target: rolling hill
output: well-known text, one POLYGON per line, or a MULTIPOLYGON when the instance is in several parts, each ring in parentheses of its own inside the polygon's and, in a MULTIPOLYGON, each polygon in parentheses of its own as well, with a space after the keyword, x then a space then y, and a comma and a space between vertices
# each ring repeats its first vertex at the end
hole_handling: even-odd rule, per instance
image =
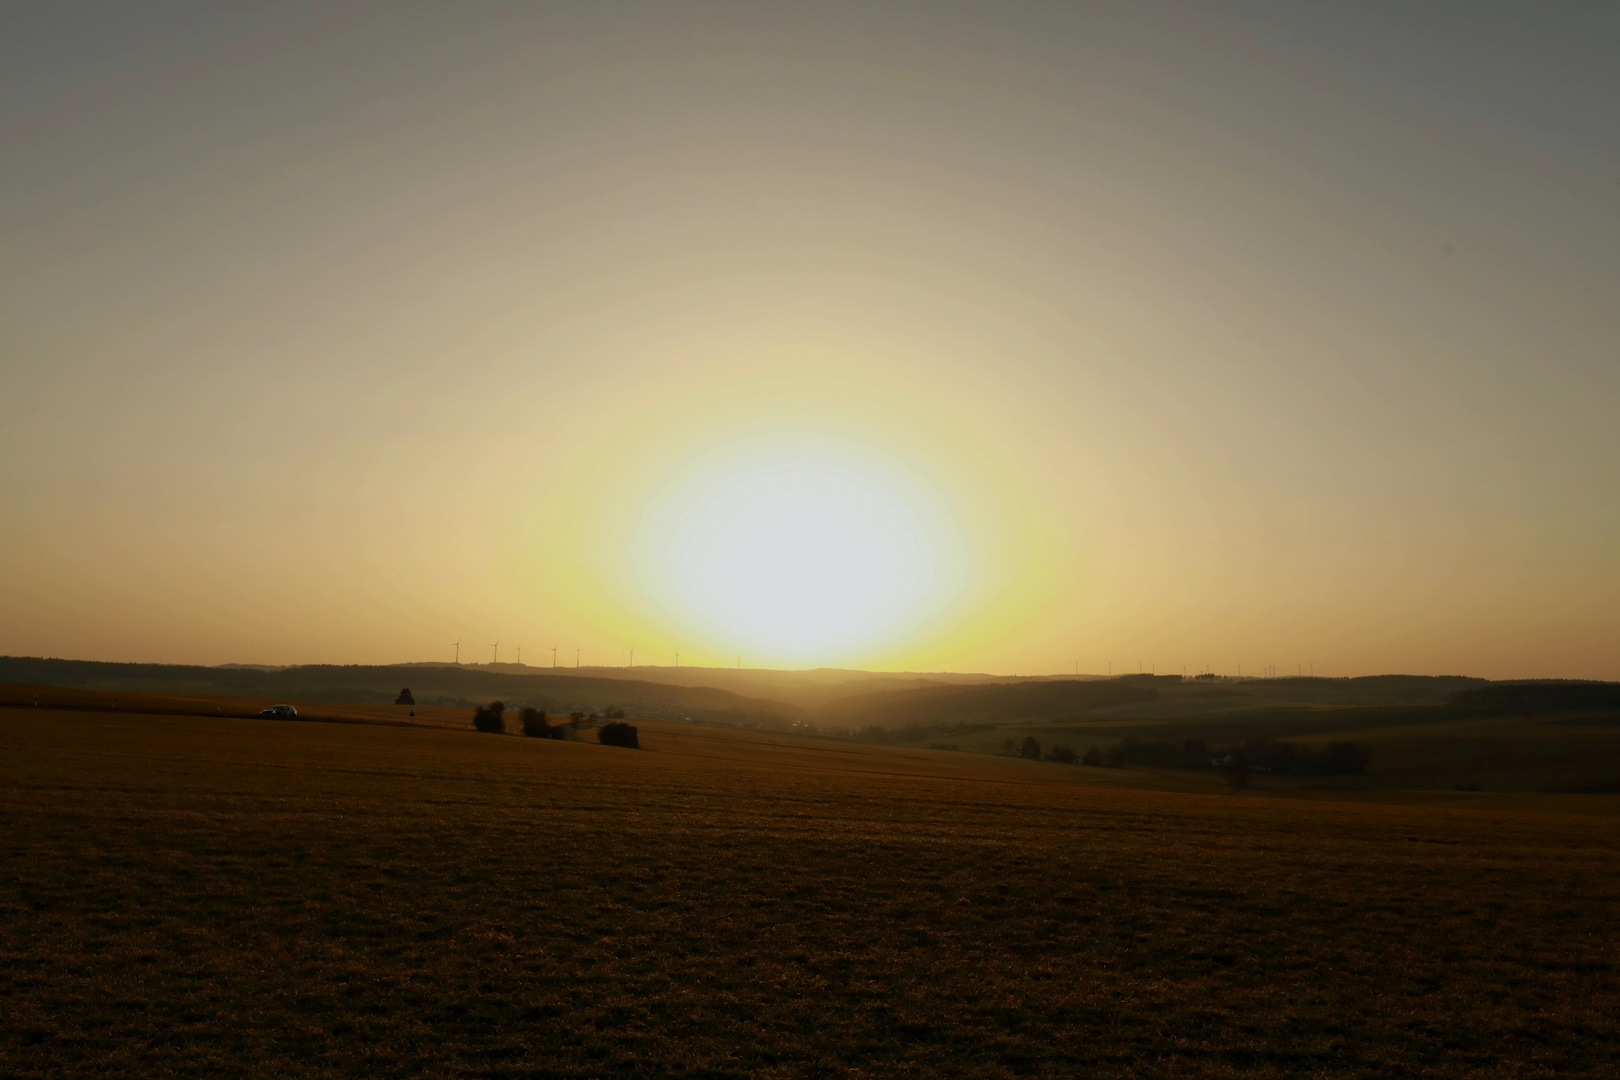
POLYGON ((0 657, 0 681, 75 688, 256 696, 291 701, 374 703, 391 702, 401 689, 409 686, 417 701, 427 705, 464 706, 493 699, 539 707, 553 713, 615 705, 649 716, 686 717, 714 722, 790 725, 805 718, 804 710, 790 703, 748 697, 713 687, 691 687, 634 680, 558 674, 507 674, 469 665, 309 665, 270 670, 240 666, 225 668, 175 665, 129 664, 34 658, 0 657))
POLYGON ((859 730, 875 725, 890 729, 912 726, 946 729, 963 725, 991 724, 1068 716, 1112 705, 1153 702, 1158 698, 1158 690, 1117 680, 1105 681, 1056 680, 968 686, 933 686, 919 689, 883 691, 852 696, 832 701, 817 712, 816 719, 821 726, 859 730))

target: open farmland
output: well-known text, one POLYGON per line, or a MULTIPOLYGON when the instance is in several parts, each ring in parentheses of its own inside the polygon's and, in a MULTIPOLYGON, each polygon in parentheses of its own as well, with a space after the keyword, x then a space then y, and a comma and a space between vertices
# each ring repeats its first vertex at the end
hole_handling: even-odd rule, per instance
POLYGON ((214 716, 0 708, 0 1075, 574 1076, 1609 1076, 1620 1070, 1619 822, 1616 797, 1452 794, 1348 803, 1226 793, 1210 774, 1088 769, 983 756, 640 721, 643 751, 425 727, 232 719, 222 699, 214 716))

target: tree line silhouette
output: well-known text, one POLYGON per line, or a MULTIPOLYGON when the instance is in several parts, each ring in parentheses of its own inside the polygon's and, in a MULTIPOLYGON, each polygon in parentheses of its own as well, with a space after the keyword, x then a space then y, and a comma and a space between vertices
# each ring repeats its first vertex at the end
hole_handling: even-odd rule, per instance
POLYGON ((1178 746, 1168 741, 1151 741, 1128 736, 1111 747, 1090 746, 1082 756, 1066 744, 1057 744, 1044 754, 1038 740, 1028 735, 1021 743, 1009 738, 1003 742, 1004 753, 1023 758, 1098 767, 1140 766, 1218 769, 1239 777, 1255 772, 1301 775, 1344 775, 1364 772, 1371 757, 1366 746, 1348 742, 1335 742, 1319 748, 1289 742, 1257 741, 1212 751, 1203 740, 1185 740, 1178 746))
MULTIPOLYGON (((598 714, 575 711, 566 715, 566 721, 552 725, 544 711, 530 706, 523 706, 518 709, 521 734, 526 737, 562 740, 574 738, 580 728, 588 722, 599 719, 598 714)), ((625 715, 623 709, 609 708, 602 718, 610 720, 597 730, 598 743, 605 745, 639 749, 638 728, 622 721, 625 715)), ((482 733, 507 734, 505 714, 508 707, 504 702, 497 700, 474 708, 472 724, 473 728, 482 733)))

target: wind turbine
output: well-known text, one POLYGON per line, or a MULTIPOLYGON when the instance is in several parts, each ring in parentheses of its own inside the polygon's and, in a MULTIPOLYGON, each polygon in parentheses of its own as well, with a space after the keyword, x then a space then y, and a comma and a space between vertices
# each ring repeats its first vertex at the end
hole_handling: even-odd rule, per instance
POLYGON ((555 644, 551 649, 553 656, 553 661, 552 668, 556 668, 557 664, 557 660, 556 656, 558 647, 555 644))
POLYGON ((629 651, 629 666, 632 670, 634 666, 634 647, 632 646, 629 651))
POLYGON ((517 648, 517 664, 521 667, 521 643, 517 648))
POLYGON ((492 648, 494 649, 494 658, 491 663, 498 663, 498 642, 492 644, 492 648))
POLYGON ((459 667, 459 639, 458 642, 454 643, 453 644, 456 651, 455 654, 455 662, 459 667))
POLYGON ((675 665, 678 670, 679 667, 679 658, 680 654, 677 650, 674 655, 675 657, 675 665))
POLYGON ((741 655, 739 654, 733 654, 736 656, 737 663, 737 667, 740 671, 740 667, 741 655))

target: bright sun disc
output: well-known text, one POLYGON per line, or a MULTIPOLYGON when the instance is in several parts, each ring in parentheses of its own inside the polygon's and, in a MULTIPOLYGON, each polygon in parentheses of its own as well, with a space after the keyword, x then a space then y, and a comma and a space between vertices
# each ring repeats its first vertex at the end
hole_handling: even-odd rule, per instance
POLYGON ((904 633, 936 605, 951 558, 937 507, 911 478, 874 455, 843 446, 733 444, 697 458, 663 482, 646 507, 627 562, 638 571, 642 595, 712 645, 770 661, 823 661, 862 652, 904 633))
POLYGON ((773 651, 801 653, 835 649, 870 640, 905 614, 924 592, 931 560, 921 531, 892 496, 854 477, 812 468, 792 467, 759 471, 728 479, 691 509, 677 537, 674 556, 683 592, 716 628, 773 651))

